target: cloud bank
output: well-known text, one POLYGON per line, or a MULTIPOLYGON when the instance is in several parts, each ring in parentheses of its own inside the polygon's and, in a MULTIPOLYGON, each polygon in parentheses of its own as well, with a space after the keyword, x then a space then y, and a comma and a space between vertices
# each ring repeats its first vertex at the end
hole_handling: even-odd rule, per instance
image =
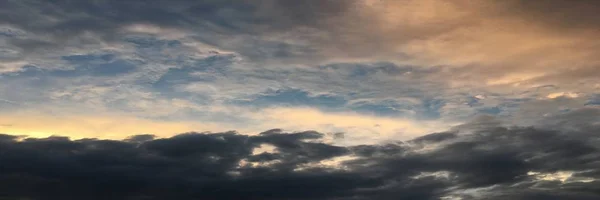
POLYGON ((324 134, 312 131, 290 133, 275 129, 250 136, 234 132, 212 133, 185 133, 166 138, 156 138, 152 135, 135 135, 123 140, 106 140, 92 138, 73 140, 66 137, 30 138, 0 134, 0 184, 0 197, 10 199, 264 199, 582 199, 599 199, 600 141, 598 123, 589 123, 570 130, 513 126, 508 127, 480 120, 458 126, 448 131, 433 133, 408 141, 391 141, 385 144, 337 146, 323 140, 324 134))
MULTIPOLYGON (((148 121, 196 130, 225 131, 214 127, 222 126, 255 133, 273 127, 269 119, 287 119, 281 114, 291 109, 323 113, 324 123, 310 125, 310 129, 328 132, 364 130, 361 134, 369 132, 387 135, 420 135, 432 130, 410 132, 424 123, 440 129, 467 121, 479 115, 494 115, 522 125, 535 125, 536 119, 558 114, 564 111, 593 106, 599 90, 598 59, 598 3, 594 1, 471 1, 453 0, 397 1, 377 0, 298 2, 289 0, 231 1, 127 1, 106 0, 96 1, 68 1, 9 0, 2 3, 0 13, 0 115, 7 119, 16 116, 63 116, 70 118, 96 113, 140 121, 148 121), (346 114, 374 121, 384 118, 401 122, 387 125, 381 130, 373 123, 359 123, 360 127, 340 126, 337 116, 346 114)), ((39 130, 12 121, 12 130, 24 134, 49 135, 53 132, 64 132, 64 127, 39 130)), ((87 132, 104 132, 112 128, 96 126, 87 132)), ((306 124, 280 127, 300 131, 306 124)), ((172 132, 181 132, 183 128, 172 128, 172 132)), ((103 136, 83 133, 81 135, 97 137, 103 136)), ((14 121, 27 121, 28 117, 23 117, 14 121)), ((280 123, 293 124, 294 119, 280 123)), ((130 134, 128 129, 118 133, 130 134)), ((133 132, 147 132, 141 128, 133 132)))

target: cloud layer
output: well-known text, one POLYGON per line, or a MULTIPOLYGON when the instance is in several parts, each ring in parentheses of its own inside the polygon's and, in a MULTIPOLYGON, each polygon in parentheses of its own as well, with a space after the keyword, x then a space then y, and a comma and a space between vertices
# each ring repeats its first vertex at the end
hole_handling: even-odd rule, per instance
POLYGON ((392 142, 376 145, 337 146, 323 140, 324 134, 313 131, 288 133, 278 129, 266 131, 254 136, 249 136, 234 132, 212 133, 187 133, 159 139, 151 135, 136 135, 123 140, 82 139, 72 140, 66 137, 28 138, 0 134, 0 166, 2 170, 0 196, 4 198, 49 199, 304 199, 575 199, 599 199, 599 177, 600 140, 598 123, 587 124, 568 131, 527 127, 506 127, 480 120, 465 124, 448 131, 429 134, 412 140, 392 142))
POLYGON ((0 145, 0 199, 296 199, 348 200, 423 199, 459 200, 492 199, 566 199, 583 200, 600 199, 600 57, 600 1, 530 0, 377 0, 335 1, 258 0, 254 1, 211 0, 198 1, 184 0, 129 1, 113 0, 80 1, 74 0, 0 0, 0 127, 0 145))
MULTIPOLYGON (((299 2, 289 0, 233 1, 160 1, 156 2, 103 0, 94 2, 61 0, 57 1, 3 1, 0 16, 0 113, 5 119, 15 116, 86 116, 92 113, 166 124, 176 122, 196 130, 227 131, 214 128, 221 126, 255 133, 274 127, 267 122, 277 119, 289 130, 307 126, 282 115, 290 109, 322 114, 323 123, 309 125, 311 129, 329 132, 364 130, 360 134, 373 133, 398 136, 423 134, 431 130, 409 131, 428 123, 440 130, 483 114, 499 116, 516 123, 534 126, 537 120, 569 110, 593 106, 600 87, 598 77, 598 18, 594 16, 599 12, 597 1, 464 1, 458 0, 392 1, 378 0, 299 2), (339 115, 364 117, 360 127, 340 124, 339 115), (369 122, 381 119, 400 121, 386 126, 369 122)), ((40 131, 12 122, 12 130, 24 134, 48 135, 65 130, 58 127, 40 131)), ((99 126, 87 132, 110 132, 108 127, 99 126)), ((81 135, 98 137, 111 133, 85 134, 81 135)), ((28 117, 13 120, 27 121, 28 117)))

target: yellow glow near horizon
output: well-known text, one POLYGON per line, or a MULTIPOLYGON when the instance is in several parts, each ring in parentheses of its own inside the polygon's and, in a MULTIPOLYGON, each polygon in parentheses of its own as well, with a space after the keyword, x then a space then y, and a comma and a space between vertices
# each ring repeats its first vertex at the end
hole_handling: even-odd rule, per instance
POLYGON ((0 121, 5 126, 0 126, 0 133, 16 135, 24 135, 32 137, 67 136, 74 139, 87 138, 118 139, 123 139, 129 136, 139 134, 153 134, 162 137, 184 132, 213 130, 216 128, 208 124, 202 125, 193 123, 179 122, 169 122, 152 120, 120 115, 100 115, 96 116, 86 115, 80 115, 58 116, 35 114, 15 114, 8 116, 0 116, 0 121))
MULTIPOLYGON (((180 133, 193 132, 220 132, 234 130, 241 134, 254 135, 273 128, 280 128, 288 132, 313 130, 325 133, 345 132, 345 138, 335 140, 347 145, 358 143, 374 143, 392 139, 397 140, 409 139, 418 136, 447 128, 447 124, 435 121, 431 122, 421 122, 407 119, 382 117, 348 112, 344 113, 329 113, 309 108, 283 108, 264 109, 259 112, 240 111, 241 114, 258 123, 250 126, 234 122, 229 122, 171 121, 164 121, 147 119, 121 113, 105 113, 92 115, 74 114, 53 115, 34 112, 28 112, 0 115, 0 133, 15 135, 24 135, 30 137, 66 136, 73 139, 88 138, 115 139, 123 139, 132 135, 143 134, 153 134, 159 137, 169 137, 180 133)), ((324 140, 331 140, 329 136, 324 140)))

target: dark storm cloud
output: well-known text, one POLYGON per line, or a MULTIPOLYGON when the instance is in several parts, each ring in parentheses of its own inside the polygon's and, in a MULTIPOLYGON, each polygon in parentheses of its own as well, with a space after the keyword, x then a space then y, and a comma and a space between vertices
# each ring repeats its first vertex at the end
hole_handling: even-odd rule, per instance
POLYGON ((93 139, 71 140, 65 137, 27 138, 0 134, 0 197, 11 199, 19 198, 40 199, 289 199, 438 199, 449 196, 458 196, 468 199, 590 199, 600 198, 600 163, 600 140, 598 124, 589 124, 580 128, 564 131, 523 127, 505 127, 490 123, 465 132, 469 125, 453 131, 430 134, 413 140, 379 145, 364 145, 344 147, 318 142, 324 135, 313 131, 287 133, 275 128, 252 137, 233 132, 215 133, 188 133, 156 140, 152 135, 137 135, 121 141, 93 139), (317 164, 341 156, 354 156, 354 159, 342 162, 337 166, 317 164), (549 176, 562 172, 571 172, 572 176, 563 180, 538 178, 535 173, 549 176), (263 145, 272 145, 275 151, 253 154, 253 149, 263 145), (463 192, 469 189, 480 189, 476 192, 463 192))

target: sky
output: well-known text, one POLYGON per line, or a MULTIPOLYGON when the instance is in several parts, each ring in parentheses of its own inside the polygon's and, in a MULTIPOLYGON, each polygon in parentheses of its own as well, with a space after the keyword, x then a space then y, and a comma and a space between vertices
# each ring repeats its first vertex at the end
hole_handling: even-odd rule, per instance
POLYGON ((0 199, 299 199, 383 199, 423 199, 460 200, 483 199, 600 199, 600 70, 600 2, 595 0, 308 0, 304 1, 288 0, 169 0, 102 0, 88 1, 66 0, 1 0, 0 5, 0 170, 0 199))

